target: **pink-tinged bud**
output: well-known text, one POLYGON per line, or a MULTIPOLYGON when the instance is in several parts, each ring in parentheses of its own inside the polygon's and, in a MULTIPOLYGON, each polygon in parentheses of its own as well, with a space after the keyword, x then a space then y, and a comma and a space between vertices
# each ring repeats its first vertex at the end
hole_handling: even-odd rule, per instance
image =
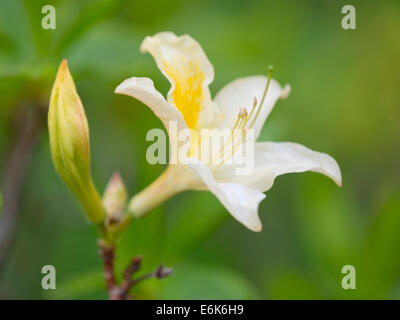
POLYGON ((68 68, 67 62, 64 58, 60 65, 52 90, 48 115, 48 125, 52 158, 56 169, 60 176, 80 201, 90 221, 94 223, 98 223, 104 219, 106 213, 92 180, 91 175, 89 131, 86 115, 80 99, 77 93, 73 79, 68 68))
POLYGON ((103 196, 103 204, 106 210, 108 216, 111 220, 116 221, 120 221, 124 214, 127 202, 128 195, 126 189, 126 188, 120 175, 118 172, 115 172, 110 179, 103 196))

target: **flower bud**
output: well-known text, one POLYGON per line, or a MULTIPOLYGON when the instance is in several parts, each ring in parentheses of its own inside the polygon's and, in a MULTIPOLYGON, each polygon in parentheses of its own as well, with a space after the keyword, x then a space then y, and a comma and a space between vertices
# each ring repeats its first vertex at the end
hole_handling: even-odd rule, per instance
POLYGON ((103 196, 103 204, 106 210, 108 218, 113 221, 120 221, 123 217, 126 206, 128 196, 127 193, 126 188, 120 175, 118 172, 115 172, 110 179, 103 196))
POLYGON ((91 178, 90 151, 88 123, 81 101, 76 91, 74 82, 68 68, 67 62, 64 58, 60 65, 52 90, 48 115, 48 123, 51 151, 53 162, 57 171, 60 176, 80 201, 90 221, 96 224, 105 218, 105 210, 91 178))

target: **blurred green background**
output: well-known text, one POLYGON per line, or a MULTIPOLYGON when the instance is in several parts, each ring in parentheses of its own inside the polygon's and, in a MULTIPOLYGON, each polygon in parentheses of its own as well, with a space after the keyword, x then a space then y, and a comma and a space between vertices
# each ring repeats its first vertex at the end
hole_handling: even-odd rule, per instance
MULTIPOLYGON (((91 134, 93 177, 101 193, 114 169, 121 172, 131 195, 141 190, 165 169, 159 165, 148 165, 144 153, 151 143, 144 140, 150 128, 162 128, 162 124, 147 107, 131 98, 114 94, 113 90, 122 80, 133 75, 151 77, 160 91, 166 93, 169 87, 150 55, 142 55, 138 48, 146 35, 169 30, 179 35, 187 33, 199 41, 215 68, 215 82, 210 86, 213 96, 225 84, 238 77, 265 73, 268 65, 275 65, 275 77, 281 84, 290 83, 293 91, 287 100, 278 102, 263 130, 260 140, 294 141, 335 157, 343 172, 343 189, 338 188, 328 178, 314 173, 294 174, 279 177, 259 208, 264 230, 260 233, 253 233, 235 221, 212 194, 205 192, 186 192, 175 197, 146 217, 131 224, 121 239, 117 263, 120 271, 133 255, 141 253, 144 257, 143 273, 150 271, 163 262, 175 269, 173 276, 164 280, 150 280, 135 288, 132 294, 139 299, 159 298, 174 299, 319 299, 400 298, 400 89, 400 1, 350 1, 356 8, 357 30, 341 29, 341 9, 348 1, 192 1, 176 0, 166 1, 0 0, 0 176, 4 177, 9 156, 15 142, 15 119, 23 105, 46 105, 57 68, 62 58, 67 58, 88 117, 91 134), (343 290, 341 268, 349 264, 355 266, 357 273, 357 290, 343 290), (46 3, 56 7, 57 30, 43 30, 41 9, 46 3)), ((33 153, 22 190, 17 231, 5 264, 0 269, 0 298, 68 299, 107 298, 96 242, 96 232, 85 220, 81 207, 57 175, 51 162, 47 131, 44 127, 33 153), (46 291, 41 288, 41 267, 47 264, 55 265, 57 272, 57 290, 46 291)))

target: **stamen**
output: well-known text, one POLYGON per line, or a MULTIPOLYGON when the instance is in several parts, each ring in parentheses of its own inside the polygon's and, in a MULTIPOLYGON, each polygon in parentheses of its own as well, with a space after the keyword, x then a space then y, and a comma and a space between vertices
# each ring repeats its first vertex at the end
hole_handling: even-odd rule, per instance
POLYGON ((243 117, 245 117, 245 119, 248 115, 247 109, 245 108, 242 109, 243 117))
POLYGON ((234 126, 232 130, 235 130, 239 123, 240 120, 241 122, 240 112, 239 115, 238 114, 237 119, 234 126))
POLYGON ((272 77, 273 70, 273 66, 269 66, 268 71, 268 77, 266 86, 261 100, 259 104, 256 97, 254 97, 252 110, 249 114, 246 108, 241 108, 238 114, 237 119, 233 127, 230 135, 225 142, 218 153, 218 156, 221 160, 218 165, 218 166, 222 164, 231 157, 232 157, 242 143, 245 135, 246 135, 246 130, 252 128, 256 120, 260 114, 262 106, 264 103, 270 84, 272 77), (240 130, 242 134, 240 138, 236 141, 235 131, 240 130), (246 126, 251 118, 251 124, 246 128, 246 126), (255 111, 254 117, 252 116, 255 111), (227 148, 230 146, 232 148, 227 148))
POLYGON ((269 66, 268 71, 268 77, 266 87, 263 94, 261 101, 259 105, 256 113, 252 121, 249 126, 249 128, 252 128, 255 122, 261 111, 262 106, 264 103, 269 87, 272 76, 273 70, 274 70, 273 66, 269 66))
POLYGON ((242 135, 239 139, 233 146, 233 148, 231 148, 231 152, 230 153, 226 152, 223 157, 221 163, 220 161, 219 165, 223 164, 223 163, 231 158, 235 153, 238 149, 242 143, 242 142, 244 139, 247 132, 246 130, 242 129, 241 131, 242 135))
POLYGON ((243 111, 246 109, 240 109, 239 113, 237 117, 237 120, 234 127, 233 127, 231 131, 231 135, 233 135, 234 131, 238 128, 242 128, 243 124, 244 123, 246 119, 247 111, 243 111))
POLYGON ((239 129, 242 130, 244 126, 247 121, 248 113, 246 108, 241 108, 238 114, 237 119, 234 126, 233 127, 229 136, 226 140, 224 144, 221 148, 217 154, 218 158, 224 158, 227 151, 229 145, 233 145, 235 139, 234 138, 235 131, 239 129))
POLYGON ((257 98, 255 97, 254 96, 253 107, 247 119, 246 120, 245 126, 249 120, 252 116, 252 113, 253 115, 255 109, 257 105, 257 98))

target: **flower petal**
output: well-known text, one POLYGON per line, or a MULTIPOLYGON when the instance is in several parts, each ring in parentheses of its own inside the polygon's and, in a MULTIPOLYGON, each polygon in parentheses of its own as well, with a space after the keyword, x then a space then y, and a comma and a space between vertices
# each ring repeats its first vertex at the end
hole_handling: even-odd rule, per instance
MULTIPOLYGON (((252 108, 255 96, 259 104, 260 103, 267 83, 267 77, 259 75, 241 78, 235 80, 224 87, 219 91, 214 100, 217 104, 219 109, 222 113, 222 117, 216 125, 217 127, 224 128, 232 128, 241 108, 246 108, 249 113, 252 108)), ((255 139, 257 139, 264 124, 264 123, 276 102, 279 98, 283 99, 287 97, 290 92, 290 86, 286 85, 283 89, 276 80, 271 79, 270 85, 260 113, 255 122, 253 128, 255 131, 255 139)))
POLYGON ((235 183, 240 183, 248 187, 265 192, 272 187, 275 178, 281 174, 309 171, 317 172, 325 175, 332 179, 337 185, 341 186, 342 181, 340 168, 335 160, 327 154, 314 151, 300 144, 288 142, 260 142, 255 144, 254 169, 250 175, 237 175, 234 173, 235 165, 228 165, 222 166, 220 170, 213 173, 218 181, 229 181, 235 183))
POLYGON ((154 58, 158 67, 161 71, 171 83, 171 88, 168 94, 168 101, 176 106, 182 114, 187 124, 190 129, 196 129, 211 122, 214 116, 213 106, 208 86, 214 80, 214 71, 212 66, 201 47, 194 39, 187 35, 178 37, 174 34, 170 32, 162 32, 150 37, 146 37, 141 46, 141 51, 150 53, 154 58))
POLYGON ((186 124, 180 112, 176 108, 166 101, 162 94, 155 89, 152 79, 133 77, 123 81, 115 90, 115 93, 127 95, 139 100, 153 110, 156 115, 163 123, 169 135, 172 153, 179 149, 177 145, 178 140, 175 136, 182 130, 187 128, 186 124), (176 123, 177 132, 170 132, 170 122, 176 123))
POLYGON ((188 167, 192 169, 195 174, 202 180, 205 185, 220 201, 226 209, 230 212, 233 217, 252 231, 261 231, 262 227, 258 214, 258 204, 266 197, 261 191, 254 190, 237 183, 218 183, 214 178, 209 168, 204 164, 195 158, 190 158, 188 162, 188 167))

